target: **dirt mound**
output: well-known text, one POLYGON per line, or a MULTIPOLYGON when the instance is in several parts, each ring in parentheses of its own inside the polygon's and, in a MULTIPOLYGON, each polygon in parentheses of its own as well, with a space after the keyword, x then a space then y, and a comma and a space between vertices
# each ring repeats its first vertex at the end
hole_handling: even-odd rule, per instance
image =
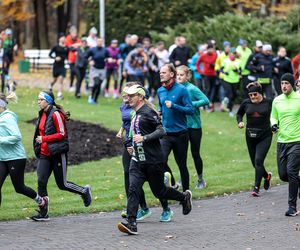
MULTIPOLYGON (((76 165, 88 161, 99 160, 103 158, 111 157, 121 155, 122 151, 122 143, 120 139, 116 138, 116 132, 109 130, 98 125, 93 124, 74 120, 70 120, 67 124, 70 150, 68 154, 68 163, 72 165, 76 165)), ((26 172, 35 171, 37 164, 37 160, 33 158, 28 159, 26 167, 26 172)), ((36 124, 36 119, 31 120, 27 122, 36 124)))

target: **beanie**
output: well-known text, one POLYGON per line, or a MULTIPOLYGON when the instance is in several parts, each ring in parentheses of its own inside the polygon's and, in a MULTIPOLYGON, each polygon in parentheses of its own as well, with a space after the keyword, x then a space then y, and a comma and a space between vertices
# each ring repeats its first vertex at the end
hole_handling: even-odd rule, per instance
POLYGON ((281 83, 282 81, 286 81, 289 82, 292 86, 294 90, 295 87, 295 83, 294 76, 290 73, 285 73, 281 78, 281 83))

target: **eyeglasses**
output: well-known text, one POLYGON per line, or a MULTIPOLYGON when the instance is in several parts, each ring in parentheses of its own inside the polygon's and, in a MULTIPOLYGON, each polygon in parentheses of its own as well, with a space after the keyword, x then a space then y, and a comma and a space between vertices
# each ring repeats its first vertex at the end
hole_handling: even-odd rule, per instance
POLYGON ((256 92, 252 93, 247 94, 251 97, 257 97, 258 95, 258 93, 256 92))

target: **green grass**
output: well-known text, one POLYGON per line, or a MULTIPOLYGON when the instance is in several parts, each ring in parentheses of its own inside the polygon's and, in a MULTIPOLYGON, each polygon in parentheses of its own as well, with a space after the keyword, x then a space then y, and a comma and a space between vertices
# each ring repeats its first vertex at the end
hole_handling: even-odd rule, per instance
MULTIPOLYGON (((208 185, 206 189, 200 191, 194 189, 197 178, 191 155, 188 158, 188 166, 190 171, 191 189, 195 199, 227 194, 244 190, 250 190, 253 184, 254 176, 254 170, 251 165, 246 146, 244 135, 244 131, 237 128, 235 120, 224 113, 210 113, 202 112, 203 130, 201 153, 204 163, 204 176, 208 185)), ((90 184, 92 186, 94 199, 91 207, 85 208, 79 196, 58 189, 52 175, 49 181, 48 190, 51 201, 51 215, 62 215, 119 210, 125 207, 126 199, 123 184, 123 169, 120 156, 87 163, 68 168, 68 179, 80 185, 90 184)), ((119 108, 120 100, 106 99, 101 98, 99 106, 92 106, 87 104, 86 98, 77 100, 66 93, 65 100, 61 102, 66 110, 71 110, 71 118, 103 125, 108 128, 117 131, 121 123, 119 108)), ((26 121, 35 118, 38 112, 37 97, 40 89, 19 88, 17 93, 19 97, 19 103, 10 105, 10 109, 17 113, 19 117, 19 123, 23 138, 24 145, 29 156, 33 157, 32 144, 32 138, 34 129, 33 125, 26 123, 26 121)), ((2 203, 0 215, 0 220, 21 219, 32 215, 36 206, 34 202, 26 197, 15 193, 8 177, 2 188, 2 203)), ((275 137, 266 161, 267 171, 272 171, 274 175, 273 183, 279 183, 277 172, 275 158, 275 137)), ((27 185, 36 189, 37 185, 36 173, 29 173, 24 177, 27 185)), ((145 187, 147 202, 152 206, 160 204, 150 191, 147 182, 145 187)), ((169 164, 178 179, 179 172, 172 156, 169 164)))

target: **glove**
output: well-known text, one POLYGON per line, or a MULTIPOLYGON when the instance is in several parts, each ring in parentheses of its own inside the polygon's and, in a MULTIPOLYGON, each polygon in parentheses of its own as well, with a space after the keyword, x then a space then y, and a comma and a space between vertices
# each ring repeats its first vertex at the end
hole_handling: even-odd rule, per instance
POLYGON ((277 132, 279 128, 277 124, 275 124, 271 126, 271 130, 273 133, 277 133, 277 132))

